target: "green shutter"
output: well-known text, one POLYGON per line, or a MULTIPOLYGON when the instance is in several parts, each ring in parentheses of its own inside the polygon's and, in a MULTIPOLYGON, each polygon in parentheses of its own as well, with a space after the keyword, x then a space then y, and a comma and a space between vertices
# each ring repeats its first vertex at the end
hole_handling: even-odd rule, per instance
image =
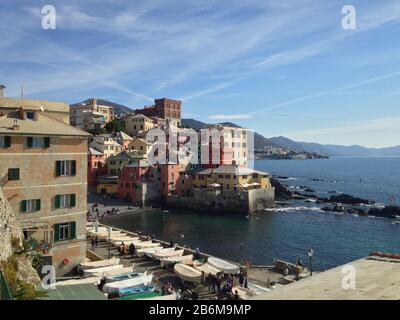
POLYGON ((21 203, 21 212, 26 212, 26 200, 22 200, 21 203))
POLYGON ((41 210, 41 201, 42 200, 38 199, 36 201, 36 209, 37 211, 41 210))
POLYGON ((76 160, 72 160, 71 163, 71 175, 74 176, 76 175, 76 160))
POLYGON ((76 222, 70 222, 69 227, 70 227, 69 234, 69 239, 75 239, 76 237, 76 222))
POLYGON ((32 148, 33 146, 33 137, 27 137, 27 146, 28 148, 32 148))
POLYGON ((61 176, 61 161, 56 161, 56 176, 61 176))
POLYGON ((55 207, 56 209, 60 208, 60 195, 56 195, 55 198, 55 207))
POLYGON ((60 239, 59 224, 54 224, 54 242, 59 241, 60 239))
POLYGON ((76 203, 76 195, 74 194, 70 194, 70 207, 75 207, 76 203))
POLYGON ((11 136, 5 136, 4 139, 4 146, 5 148, 9 148, 11 145, 11 136))
POLYGON ((49 148, 50 146, 50 137, 45 137, 44 140, 44 146, 45 148, 49 148))

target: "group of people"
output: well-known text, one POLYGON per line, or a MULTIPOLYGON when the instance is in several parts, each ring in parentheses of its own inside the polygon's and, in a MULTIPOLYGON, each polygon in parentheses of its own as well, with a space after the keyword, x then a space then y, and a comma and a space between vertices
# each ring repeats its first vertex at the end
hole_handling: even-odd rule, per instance
POLYGON ((119 255, 120 257, 124 257, 125 255, 125 253, 129 253, 132 259, 134 257, 135 253, 135 248, 136 250, 134 243, 130 243, 129 247, 128 245, 127 245, 122 241, 120 246, 118 248, 119 255))

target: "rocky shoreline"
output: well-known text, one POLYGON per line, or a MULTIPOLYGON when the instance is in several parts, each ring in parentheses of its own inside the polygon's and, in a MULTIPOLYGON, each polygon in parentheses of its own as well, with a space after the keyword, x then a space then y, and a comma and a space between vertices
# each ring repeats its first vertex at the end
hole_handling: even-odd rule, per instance
MULTIPOLYGON (((275 186, 275 192, 276 200, 280 201, 295 200, 303 200, 306 202, 313 202, 317 204, 327 204, 321 208, 322 211, 329 212, 356 214, 362 216, 369 216, 382 217, 394 219, 400 216, 400 206, 394 205, 389 205, 382 207, 374 206, 375 202, 371 200, 360 198, 346 194, 336 194, 332 195, 328 198, 320 197, 314 194, 316 192, 307 186, 298 186, 304 192, 297 191, 293 191, 286 185, 281 182, 280 179, 288 179, 288 177, 280 177, 271 177, 271 183, 274 188, 275 186), (362 206, 370 206, 366 208, 362 206)), ((329 193, 337 193, 332 191, 329 193)))

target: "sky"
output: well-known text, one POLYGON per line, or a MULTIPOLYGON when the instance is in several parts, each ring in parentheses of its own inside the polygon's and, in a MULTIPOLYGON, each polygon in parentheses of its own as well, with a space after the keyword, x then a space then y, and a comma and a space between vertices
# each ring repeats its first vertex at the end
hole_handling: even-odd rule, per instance
POLYGON ((183 100, 183 117, 211 123, 229 121, 254 130, 268 137, 283 135, 293 140, 346 145, 358 144, 370 147, 386 147, 400 144, 400 0, 361 1, 281 0, 203 0, 199 1, 167 0, 126 1, 72 0, 67 1, 49 0, 44 1, 0 0, 0 83, 7 86, 6 96, 19 98, 22 85, 25 97, 74 103, 93 97, 102 98, 126 105, 133 109, 152 104, 154 98, 166 97, 183 100), (56 10, 55 29, 43 29, 42 20, 48 21, 42 7, 51 4, 56 10), (352 5, 355 11, 354 29, 343 28, 343 20, 347 23, 348 11, 342 12, 344 5, 352 5))

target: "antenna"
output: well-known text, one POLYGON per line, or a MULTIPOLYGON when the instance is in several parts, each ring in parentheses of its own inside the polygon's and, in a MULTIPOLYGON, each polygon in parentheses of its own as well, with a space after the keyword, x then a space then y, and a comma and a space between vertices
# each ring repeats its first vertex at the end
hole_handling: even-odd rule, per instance
POLYGON ((21 87, 21 107, 23 107, 24 99, 24 90, 22 85, 21 87))

